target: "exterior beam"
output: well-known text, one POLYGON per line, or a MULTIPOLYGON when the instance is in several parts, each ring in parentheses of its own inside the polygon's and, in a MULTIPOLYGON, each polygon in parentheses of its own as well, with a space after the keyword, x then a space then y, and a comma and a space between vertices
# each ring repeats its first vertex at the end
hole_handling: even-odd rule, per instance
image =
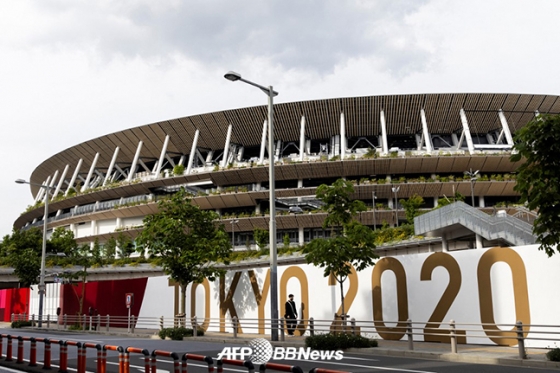
POLYGON ((191 152, 190 152, 186 170, 186 175, 190 174, 194 160, 194 157, 197 151, 197 144, 199 137, 199 130, 197 129, 194 136, 193 143, 191 148, 191 152))
POLYGON ((301 121, 300 124, 300 143, 299 141, 300 147, 300 153, 299 160, 302 161, 304 160, 305 150, 305 116, 302 115, 301 121))
POLYGON ((229 151, 231 139, 232 131, 232 124, 230 123, 228 127, 226 138, 221 165, 222 168, 225 168, 228 164, 229 151))
POLYGON ((116 162, 117 157, 119 152, 119 148, 118 145, 115 149, 114 153, 112 158, 103 183, 103 186, 105 186, 109 180, 110 180, 112 171, 116 162))
POLYGON ((264 156, 266 145, 267 127, 267 120, 265 120, 263 124, 262 134, 261 139, 261 146, 259 160, 259 164, 263 164, 264 162, 264 156))
POLYGON ((137 148, 129 173, 127 180, 128 182, 132 181, 132 180, 136 173, 136 168, 139 160, 142 147, 143 143, 142 141, 139 141, 137 148))
POLYGON ((341 112, 340 117, 340 159, 343 161, 346 153, 346 140, 345 123, 345 119, 344 114, 345 113, 341 112))
MULTIPOLYGON (((35 199, 35 203, 41 200, 42 200, 43 197, 47 188, 43 188, 42 186, 38 192, 35 199)), ((48 186, 50 182, 51 178, 51 176, 49 175, 43 185, 48 186)))
MULTIPOLYGON (((460 116, 463 128, 463 133, 465 138, 467 142, 467 146, 470 153, 473 154, 475 150, 467 119, 466 114, 463 108, 461 108, 460 112, 460 116)), ((462 142, 461 140, 458 145, 461 146, 462 142)), ((463 138, 463 136, 460 137, 463 138)))
POLYGON ((71 188, 72 189, 77 178, 82 164, 83 163, 83 159, 80 158, 69 183, 64 195, 67 196, 67 195, 71 188))
POLYGON ((54 198, 54 196, 57 196, 61 189, 67 173, 69 168, 69 165, 67 164, 64 169, 58 184, 56 188, 52 198, 54 198))
POLYGON ((97 152, 91 165, 90 169, 86 178, 83 186, 81 190, 82 192, 87 190, 89 188, 89 184, 94 170, 99 157, 99 152, 97 152))
POLYGON ((163 161, 164 162, 170 137, 169 135, 166 135, 163 146, 161 150, 160 156, 158 161, 157 168, 155 173, 155 177, 159 179, 160 175, 163 165, 163 161))
POLYGON ((427 121, 424 109, 421 109, 421 112, 420 112, 422 124, 424 142, 426 147, 426 151, 431 153, 433 150, 433 145, 431 140, 431 136, 429 132, 428 127, 427 121))
POLYGON ((388 146, 387 132, 386 123, 384 112, 384 110, 381 110, 380 115, 380 119, 382 138, 382 154, 387 155, 389 151, 388 146))
POLYGON ((504 136, 505 134, 506 140, 508 145, 512 145, 514 144, 512 135, 505 116, 501 108, 498 113, 499 117, 503 130, 504 136))

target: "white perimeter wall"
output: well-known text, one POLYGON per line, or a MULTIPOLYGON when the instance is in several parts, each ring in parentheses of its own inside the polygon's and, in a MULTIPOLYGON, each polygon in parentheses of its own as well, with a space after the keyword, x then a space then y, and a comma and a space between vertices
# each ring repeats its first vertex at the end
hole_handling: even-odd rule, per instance
MULTIPOLYGON (((560 300, 555 287, 560 283, 560 256, 548 257, 533 245, 522 247, 473 250, 445 253, 428 253, 408 255, 379 259, 377 266, 360 272, 345 282, 345 293, 355 293, 355 298, 351 301, 351 294, 347 295, 346 308, 349 315, 357 320, 373 322, 374 318, 374 308, 381 311, 386 327, 395 326, 400 313, 415 322, 427 323, 441 299, 449 305, 440 304, 438 309, 444 323, 454 319, 458 324, 472 323, 480 324, 490 316, 499 324, 513 324, 521 319, 524 323, 552 325, 559 324, 560 300), (373 301, 375 283, 380 283, 382 305, 373 301), (421 281, 421 273, 424 266, 425 279, 421 281), (401 304, 397 302, 397 292, 400 292, 401 304)), ((331 285, 321 269, 308 265, 295 265, 278 267, 279 296, 294 293, 300 316, 320 320, 331 320, 340 307, 339 285, 331 285), (302 312, 302 301, 306 311, 302 312)), ((168 285, 167 277, 149 278, 145 297, 139 317, 172 316, 175 302, 174 289, 168 285)), ((235 272, 227 272, 225 284, 225 293, 233 291, 233 303, 227 310, 226 319, 230 320, 232 309, 239 318, 258 318, 258 307, 248 271, 242 271, 235 288, 230 288, 235 272)), ((205 291, 203 286, 197 286, 195 293, 195 313, 200 322, 204 318, 206 297, 209 297, 211 319, 220 318, 220 305, 219 282, 209 283, 209 294, 205 291)), ((480 326, 462 326, 466 329, 479 329, 476 333, 467 331, 468 343, 494 343, 486 337, 480 326)), ((261 293, 268 268, 253 270, 261 293)), ((263 306, 264 318, 270 318, 270 297, 267 293, 263 306)), ((527 346, 549 347, 552 342, 528 340, 527 346)), ((187 318, 190 316, 192 285, 187 289, 187 318)), ((279 299, 281 317, 285 299, 279 299)), ((255 333, 255 329, 249 329, 245 332, 255 333)), ((529 332, 529 337, 537 335, 529 332)), ((422 336, 414 336, 421 341, 422 336)))

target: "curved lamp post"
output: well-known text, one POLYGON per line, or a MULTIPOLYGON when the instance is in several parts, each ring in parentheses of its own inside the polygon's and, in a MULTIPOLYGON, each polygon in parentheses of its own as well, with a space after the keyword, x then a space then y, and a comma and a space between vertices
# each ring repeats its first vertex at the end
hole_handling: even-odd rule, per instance
POLYGON ((22 179, 17 179, 15 182, 19 184, 27 184, 40 187, 45 189, 44 217, 43 232, 42 248, 41 255, 41 264, 39 282, 38 288, 39 292, 38 328, 42 327, 43 312, 45 291, 45 269, 46 247, 47 230, 48 220, 48 210, 49 192, 53 187, 46 185, 29 182, 22 179))
POLYGON ((230 71, 223 76, 230 81, 240 81, 258 88, 268 96, 268 138, 269 160, 269 196, 270 204, 269 208, 270 216, 269 232, 270 252, 270 275, 271 317, 271 341, 278 341, 278 322, 279 318, 277 276, 277 258, 276 235, 275 190, 274 161, 274 138, 273 115, 273 98, 278 95, 278 92, 274 91, 272 86, 266 87, 242 78, 240 74, 232 71, 230 71))

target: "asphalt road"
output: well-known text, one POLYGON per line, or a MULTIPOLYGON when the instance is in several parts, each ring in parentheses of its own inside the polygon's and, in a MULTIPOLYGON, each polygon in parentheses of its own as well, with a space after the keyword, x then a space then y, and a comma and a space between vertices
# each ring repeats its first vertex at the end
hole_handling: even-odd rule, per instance
MULTIPOLYGON (((280 360, 271 360, 276 363, 300 366, 306 373, 313 368, 320 368, 353 372, 395 372, 428 373, 463 372, 484 373, 488 372, 499 373, 560 372, 556 369, 544 369, 461 363, 425 359, 353 354, 345 353, 342 360, 314 361, 280 360)), ((25 330, 2 329, 1 334, 23 335, 104 344, 108 344, 126 347, 131 346, 152 351, 156 349, 180 354, 189 353, 216 358, 224 347, 242 347, 247 345, 237 344, 227 344, 211 342, 187 341, 171 341, 142 338, 131 338, 119 336, 105 336, 88 334, 66 333, 43 333, 34 331, 28 335, 25 330)), ((130 354, 130 372, 144 372, 144 357, 139 354, 130 354)), ((157 367, 158 373, 173 372, 173 359, 163 357, 158 359, 157 367)), ((118 356, 116 352, 108 351, 107 358, 107 372, 118 373, 118 356)), ((208 372, 207 364, 203 362, 188 360, 188 373, 208 372)), ((96 372, 96 349, 88 349, 86 368, 88 372, 96 372)), ((76 347, 69 346, 68 364, 70 372, 75 371, 77 352, 76 347)), ((58 368, 59 345, 52 345, 52 362, 53 368, 58 368)), ((228 365, 224 365, 224 372, 248 372, 246 368, 228 365)), ((42 362, 43 358, 42 344, 38 343, 37 360, 42 362)), ((24 355, 27 360, 29 356, 29 343, 26 341, 24 355)), ((15 367, 26 370, 28 362, 15 367)), ((17 341, 13 348, 14 360, 17 352, 17 341)), ((9 372, 0 366, 0 372, 9 372)), ((3 355, 6 349, 4 339, 3 355)), ((258 372, 258 365, 254 369, 258 372)))

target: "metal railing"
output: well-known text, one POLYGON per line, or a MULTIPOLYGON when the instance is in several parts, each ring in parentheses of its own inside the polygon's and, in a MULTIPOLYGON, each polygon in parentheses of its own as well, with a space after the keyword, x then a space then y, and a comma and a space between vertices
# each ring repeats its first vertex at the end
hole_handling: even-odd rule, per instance
MULTIPOLYGON (((514 324, 500 323, 471 323, 450 321, 446 322, 433 322, 405 320, 357 320, 346 316, 333 319, 298 319, 294 333, 299 336, 311 336, 330 333, 341 333, 359 335, 374 339, 397 340, 408 341, 408 349, 413 350, 415 343, 428 342, 449 343, 451 353, 457 353, 457 345, 470 343, 509 346, 518 346, 520 359, 525 357, 525 346, 527 341, 547 342, 546 345, 552 345, 560 339, 560 325, 527 324, 520 321, 514 324)), ((99 315, 91 316, 85 315, 79 316, 65 315, 55 316, 46 314, 42 325, 47 328, 68 329, 94 332, 108 332, 147 333, 154 334, 163 329, 180 327, 191 328, 195 338, 208 331, 210 333, 231 333, 232 338, 252 337, 269 333, 272 324, 270 319, 246 318, 188 318, 183 316, 169 317, 148 317, 99 315)), ((30 321, 33 325, 36 315, 12 314, 12 321, 30 321)), ((286 321, 282 318, 278 320, 280 342, 284 341, 287 330, 286 321)))

